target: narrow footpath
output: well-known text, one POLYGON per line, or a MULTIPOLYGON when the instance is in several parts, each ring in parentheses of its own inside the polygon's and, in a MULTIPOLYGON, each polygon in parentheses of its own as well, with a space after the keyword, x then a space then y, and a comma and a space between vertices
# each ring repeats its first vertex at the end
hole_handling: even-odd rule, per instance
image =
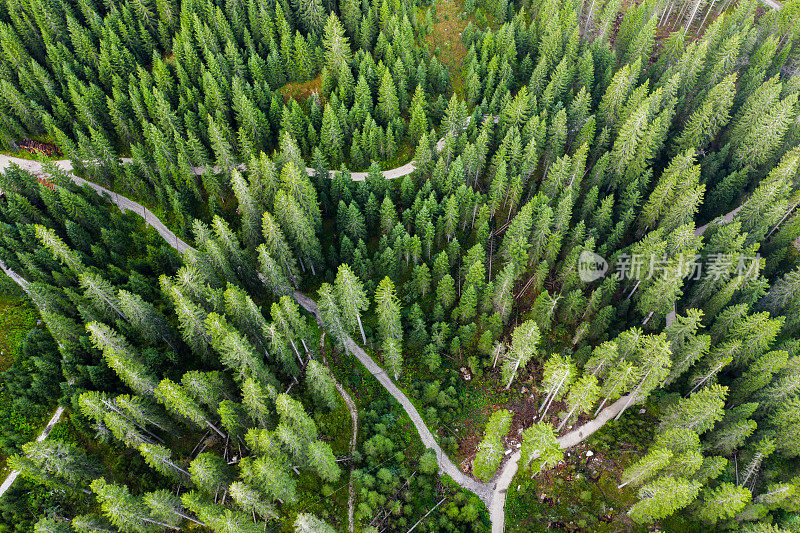
MULTIPOLYGON (((348 532, 354 533, 354 519, 355 497, 355 491, 352 478, 352 474, 354 469, 352 459, 356 451, 358 431, 358 410, 356 405, 352 398, 346 390, 331 372, 330 375, 336 388, 346 405, 350 413, 352 431, 349 446, 349 451, 351 459, 350 476, 348 484, 349 497, 348 498, 348 532)), ((330 370, 325 351, 325 338, 326 332, 323 330, 320 337, 320 352, 325 366, 330 370)))
MULTIPOLYGON (((489 483, 482 483, 466 475, 458 468, 441 448, 413 404, 376 362, 348 336, 345 340, 346 347, 400 404, 411 419, 424 445, 435 451, 440 472, 448 475, 461 487, 477 495, 484 503, 489 511, 493 533, 503 533, 505 524, 504 510, 507 491, 517 471, 521 453, 517 451, 511 455, 493 481, 489 483)), ((80 185, 88 185, 101 195, 106 196, 123 211, 130 210, 142 217, 147 224, 154 228, 167 243, 181 253, 192 248, 173 233, 150 211, 138 203, 96 184, 72 175, 71 180, 80 185)), ((557 439, 562 449, 567 449, 581 442, 598 430, 609 420, 618 414, 628 400, 628 396, 624 396, 606 408, 594 419, 557 439)), ((40 162, 0 155, 0 172, 13 162, 36 175, 43 176, 42 166, 40 162)), ((316 301, 301 293, 295 292, 294 297, 300 305, 319 320, 316 301)), ((413 172, 413 161, 397 169, 383 172, 385 178, 392 179, 413 172)), ((61 415, 63 409, 58 409, 38 440, 44 440, 61 415)), ((730 222, 742 205, 710 223, 730 222)), ((24 288, 27 282, 15 273, 0 265, 5 272, 24 288)), ((73 165, 68 161, 57 161, 58 167, 70 173, 73 165)), ((5 479, 3 491, 14 482, 16 475, 11 479, 5 479)), ((695 235, 702 235, 709 223, 695 230, 695 235)), ((671 323, 675 316, 674 312, 668 315, 667 322, 671 323)), ((364 179, 367 173, 363 176, 353 175, 354 180, 364 179)), ((437 148, 442 149, 439 142, 437 148)))
MULTIPOLYGON (((54 412, 48 424, 36 439, 37 443, 43 441, 47 438, 54 427, 57 424, 64 412, 64 408, 62 406, 58 406, 54 412)), ((2 497, 6 491, 10 488, 20 473, 19 469, 10 472, 0 487, 0 497, 2 497)))

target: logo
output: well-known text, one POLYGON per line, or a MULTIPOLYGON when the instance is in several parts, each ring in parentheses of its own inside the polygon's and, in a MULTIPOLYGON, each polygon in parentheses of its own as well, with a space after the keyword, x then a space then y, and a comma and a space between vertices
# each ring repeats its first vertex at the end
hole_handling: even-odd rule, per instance
POLYGON ((589 283, 603 277, 608 270, 608 263, 604 258, 590 251, 586 250, 580 254, 578 261, 578 271, 580 279, 585 283, 589 283))

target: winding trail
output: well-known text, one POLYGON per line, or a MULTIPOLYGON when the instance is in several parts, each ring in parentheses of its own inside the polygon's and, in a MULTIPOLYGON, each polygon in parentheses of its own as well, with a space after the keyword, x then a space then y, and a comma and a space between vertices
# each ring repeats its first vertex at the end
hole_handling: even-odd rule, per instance
MULTIPOLYGON (((492 498, 493 488, 490 484, 478 482, 465 474, 455 465, 441 448, 413 404, 408 398, 396 385, 382 368, 359 346, 355 343, 351 337, 345 336, 345 347, 347 351, 355 356, 364 366, 401 405, 409 416, 425 446, 435 451, 440 472, 447 474, 460 486, 476 494, 488 507, 492 498)), ((316 301, 299 292, 295 292, 294 297, 300 306, 316 318, 318 323, 323 326, 318 314, 316 301)))
MULTIPOLYGON (((448 475, 461 487, 477 495, 489 510, 493 533, 503 533, 505 524, 504 508, 508 489, 517 471, 521 454, 518 449, 510 456, 492 482, 482 483, 466 475, 458 468, 441 448, 413 404, 384 371, 366 352, 347 335, 345 341, 346 347, 400 404, 409 416, 425 446, 435 451, 440 472, 448 475)), ((130 210, 142 217, 147 224, 154 228, 167 243, 181 253, 192 248, 171 231, 150 211, 142 205, 99 185, 93 183, 71 174, 72 164, 67 160, 54 161, 61 169, 70 174, 72 180, 79 185, 88 185, 99 194, 105 196, 123 211, 130 210)), ((561 449, 567 449, 578 444, 600 429, 609 420, 618 414, 629 400, 629 396, 624 396, 613 404, 603 409, 597 417, 578 428, 558 438, 561 449)), ((44 176, 41 162, 17 158, 0 154, 0 172, 13 163, 35 175, 44 176)), ((294 292, 294 299, 320 322, 315 301, 302 293, 294 292)), ((382 172, 385 179, 394 179, 412 173, 416 168, 413 161, 398 168, 382 172)), ((697 229, 694 235, 702 235, 710 223, 729 223, 742 207, 740 206, 730 212, 697 229)), ((354 429, 357 423, 357 410, 353 411, 355 405, 337 381, 337 389, 343 396, 354 419, 354 429)), ((44 440, 63 412, 63 408, 59 409, 38 440, 44 440)), ((0 267, 24 289, 28 282, 0 263, 0 267)), ((351 178, 356 181, 364 180, 368 173, 351 173, 351 178)), ((349 525, 353 525, 353 506, 349 505, 349 525)), ((667 317, 667 324, 671 323, 675 316, 674 310, 667 317)), ((11 480, 7 479, 3 486, 7 489, 15 479, 15 475, 11 480)), ((441 150, 444 143, 442 138, 437 144, 437 150, 441 150)), ((354 502, 354 493, 351 485, 350 501, 354 502)), ((355 443, 351 437, 351 449, 355 443)), ((357 429, 353 431, 357 438, 357 429)), ((313 169, 306 169, 313 173, 313 169)))
MULTIPOLYGON (((346 390, 331 372, 330 375, 336 388, 346 405, 350 413, 352 432, 349 447, 349 452, 352 458, 356 450, 358 430, 358 410, 356 405, 352 398, 346 390)), ((348 532, 354 533, 354 518, 355 492, 352 480, 353 466, 351 462, 350 477, 348 485, 349 494, 348 501, 348 532)), ((320 337, 320 352, 325 366, 330 370, 324 348, 326 332, 323 330, 320 337)))

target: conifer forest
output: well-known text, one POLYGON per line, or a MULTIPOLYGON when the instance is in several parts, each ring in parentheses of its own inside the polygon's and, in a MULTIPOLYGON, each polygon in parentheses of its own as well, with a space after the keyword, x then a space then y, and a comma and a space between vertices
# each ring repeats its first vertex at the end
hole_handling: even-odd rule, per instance
POLYGON ((691 532, 800 533, 800 0, 60 0, 0 0, 0 533, 366 533, 691 532))

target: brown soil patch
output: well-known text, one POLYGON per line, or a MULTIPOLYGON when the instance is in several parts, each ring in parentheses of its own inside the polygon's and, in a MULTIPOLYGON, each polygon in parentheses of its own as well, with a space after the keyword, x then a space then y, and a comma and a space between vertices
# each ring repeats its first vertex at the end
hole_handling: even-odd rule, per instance
POLYGON ((462 20, 463 7, 460 0, 442 0, 437 3, 437 11, 431 34, 427 36, 425 40, 429 45, 432 53, 438 51, 438 60, 451 71, 451 84, 456 95, 461 99, 465 99, 464 72, 464 60, 467 54, 467 50, 462 41, 461 36, 468 23, 467 17, 462 20))
POLYGON ((298 82, 294 82, 288 83, 276 91, 279 94, 287 101, 292 98, 301 101, 305 100, 311 95, 320 91, 321 85, 321 73, 315 78, 302 83, 298 82))

